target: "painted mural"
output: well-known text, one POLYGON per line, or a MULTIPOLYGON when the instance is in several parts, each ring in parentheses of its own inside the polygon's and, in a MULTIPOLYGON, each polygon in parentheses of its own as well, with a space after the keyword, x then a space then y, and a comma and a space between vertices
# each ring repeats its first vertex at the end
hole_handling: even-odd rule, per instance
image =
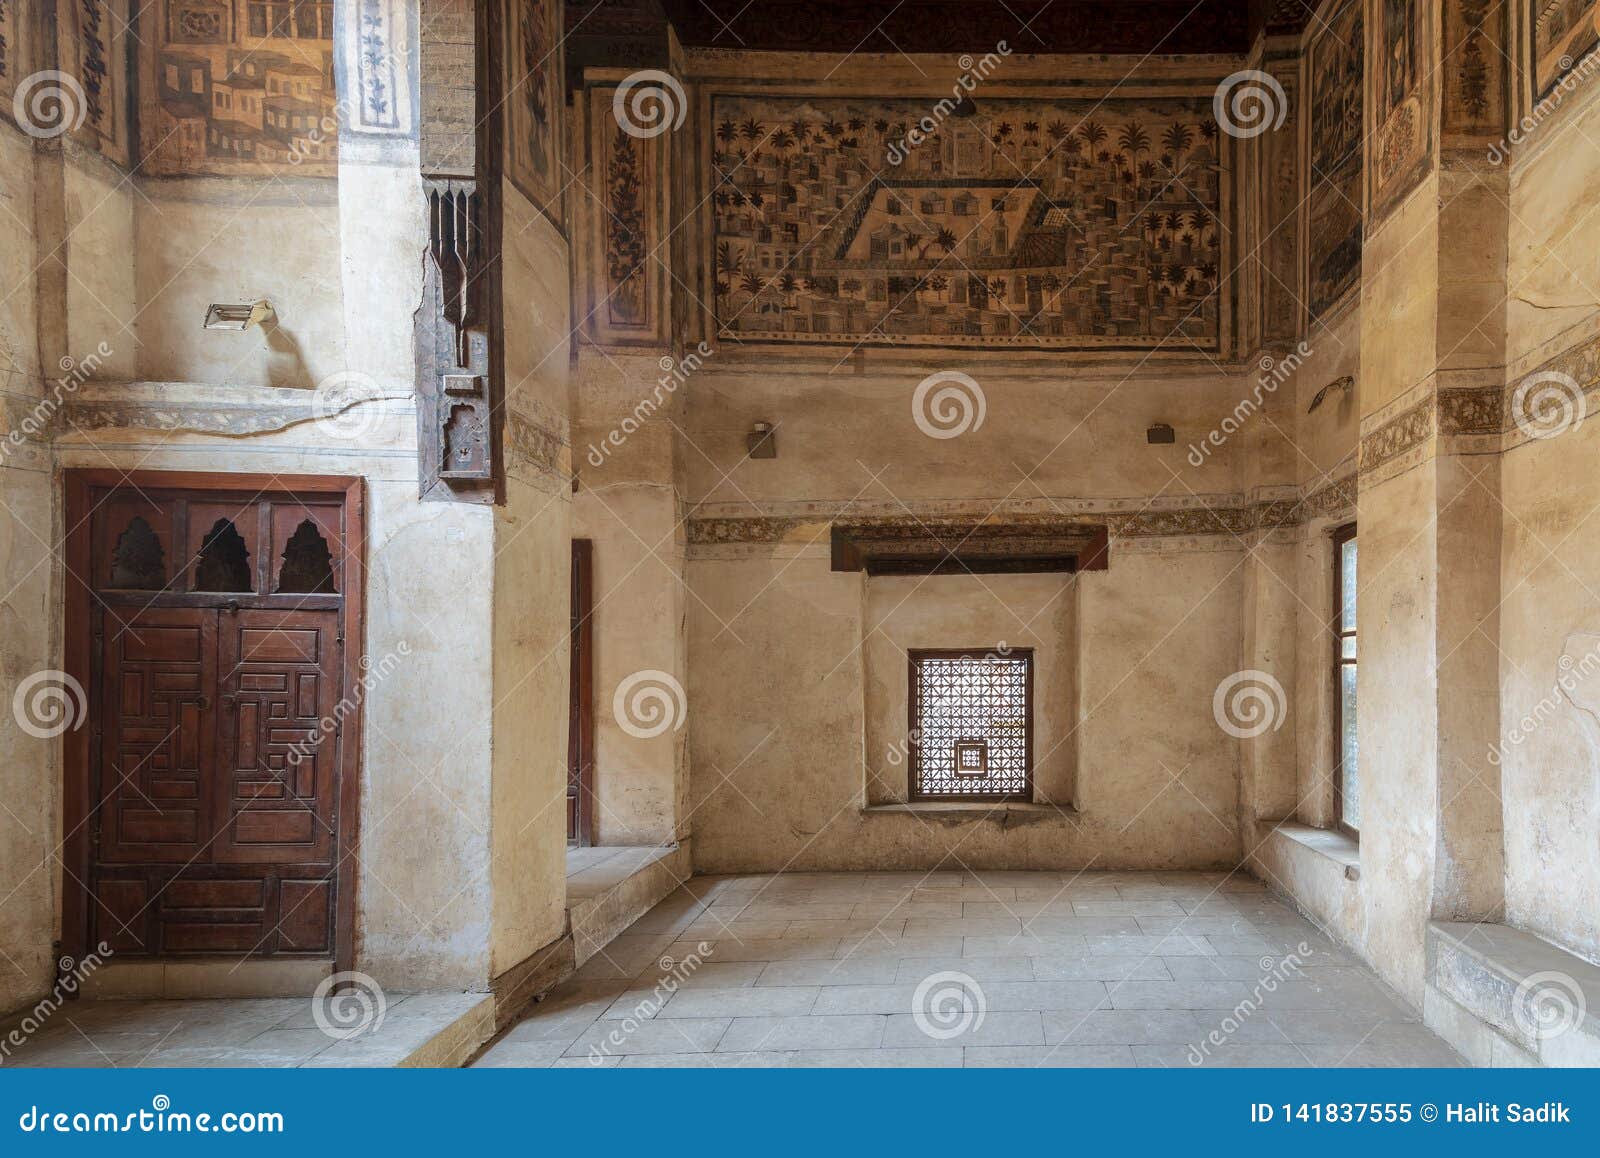
POLYGON ((724 337, 802 342, 1016 347, 1215 348, 1219 344, 1221 247, 1219 139, 1209 100, 1075 101, 983 100, 944 119, 922 144, 907 149, 908 129, 928 114, 927 102, 722 96, 712 101, 715 294, 719 329, 724 337))
POLYGON ((299 176, 332 176, 336 168, 338 117, 333 76, 334 0, 160 0, 146 8, 140 33, 145 49, 141 71, 141 142, 144 172, 153 175, 255 175, 293 171, 299 176))
POLYGON ((335 30, 335 78, 341 112, 340 127, 347 137, 397 138, 414 136, 418 128, 419 53, 412 50, 418 39, 413 22, 417 11, 411 0, 348 0, 334 5, 339 26, 335 30))
POLYGON ((1323 315, 1360 279, 1363 228, 1362 211, 1364 36, 1362 0, 1347 0, 1330 15, 1308 48, 1309 108, 1309 174, 1308 305, 1313 318, 1323 315))
POLYGON ((505 120, 507 175, 513 183, 535 206, 548 214, 559 226, 561 219, 560 125, 561 71, 560 11, 556 0, 506 0, 505 89, 505 120))
POLYGON ((1540 99, 1546 96, 1563 77, 1600 44, 1600 31, 1596 28, 1600 15, 1600 4, 1595 0, 1528 0, 1528 25, 1531 29, 1535 93, 1540 99))
POLYGON ((117 164, 126 166, 130 160, 128 101, 127 0, 57 0, 60 66, 68 78, 69 95, 66 99, 72 108, 73 137, 117 164))
POLYGON ((22 9, 22 0, 0 0, 0 111, 11 117, 17 87, 32 70, 30 39, 32 28, 22 9))
POLYGON ((1444 6, 1444 83, 1443 124, 1448 132, 1497 136, 1505 131, 1507 104, 1506 66, 1507 62, 1505 0, 1452 0, 1444 6))
POLYGON ((637 137, 623 130, 612 108, 616 87, 596 86, 586 89, 590 130, 588 162, 581 183, 600 203, 588 216, 591 222, 589 252, 596 256, 585 264, 588 300, 585 306, 585 327, 598 342, 657 342, 665 337, 661 308, 666 254, 658 251, 662 243, 665 192, 661 185, 665 137, 637 137))
POLYGON ((1415 187, 1431 169, 1433 149, 1432 78, 1431 54, 1433 42, 1429 21, 1430 6, 1407 0, 1376 0, 1368 5, 1372 21, 1370 71, 1373 135, 1368 167, 1369 202, 1368 225, 1379 221, 1415 187))

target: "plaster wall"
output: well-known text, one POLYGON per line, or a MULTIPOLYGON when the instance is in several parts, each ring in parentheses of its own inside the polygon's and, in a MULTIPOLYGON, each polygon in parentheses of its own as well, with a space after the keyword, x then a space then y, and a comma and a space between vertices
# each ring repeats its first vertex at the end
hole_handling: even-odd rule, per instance
MULTIPOLYGON (((353 191, 331 180, 284 177, 264 180, 196 177, 142 181, 132 209, 140 350, 137 376, 152 381, 178 381, 311 388, 334 371, 345 371, 340 200, 353 191), (260 298, 271 302, 275 318, 264 326, 239 332, 201 330, 208 303, 250 303, 260 298)), ((363 314, 407 283, 401 281, 356 300, 363 314)), ((372 221, 370 232, 382 237, 389 229, 372 221)), ((375 202, 363 202, 362 214, 371 214, 375 202)))
POLYGON ((25 731, 11 704, 21 682, 37 672, 59 667, 59 634, 53 614, 55 566, 51 551, 55 520, 47 429, 30 435, 25 427, 39 419, 47 387, 41 372, 35 200, 36 165, 32 139, 7 124, 0 124, 0 247, 0 282, 10 289, 0 300, 0 706, 0 881, 6 882, 0 904, 0 938, 9 960, 0 963, 0 1009, 9 1010, 46 989, 55 972, 53 941, 58 890, 47 858, 58 842, 59 744, 25 731))
POLYGON ((1499 658, 1501 789, 1504 805, 1506 921, 1594 961, 1600 961, 1600 721, 1596 679, 1584 676, 1584 659, 1600 641, 1600 541, 1592 469, 1600 446, 1599 399, 1593 392, 1593 349, 1600 321, 1600 224, 1596 218, 1600 155, 1589 143, 1600 130, 1600 100, 1588 85, 1579 85, 1517 153, 1510 175, 1506 381, 1511 391, 1538 369, 1559 369, 1589 391, 1580 409, 1588 418, 1551 438, 1528 439, 1511 428, 1499 466, 1503 527, 1499 569, 1501 592, 1499 658))
POLYGON ((567 248, 556 228, 507 183, 503 189, 506 245, 502 256, 508 422, 507 503, 494 511, 492 655, 492 793, 490 821, 492 909, 491 976, 498 976, 562 934, 566 900, 565 873, 571 506, 568 453, 567 248), (530 453, 529 443, 547 449, 543 456, 530 453), (524 444, 523 428, 537 430, 524 444))
POLYGON ((657 736, 638 736, 627 731, 612 706, 616 690, 635 672, 662 672, 687 685, 683 507, 677 477, 677 445, 688 384, 680 385, 671 368, 682 364, 665 352, 605 351, 585 347, 576 364, 577 421, 573 457, 580 485, 574 500, 574 535, 593 541, 594 613, 595 841, 601 845, 666 844, 682 835, 687 811, 687 731, 680 726, 657 736))
POLYGON ((1071 575, 953 575, 932 577, 862 577, 865 639, 862 655, 865 702, 866 798, 869 804, 905 803, 909 795, 907 746, 909 681, 908 650, 963 648, 1000 655, 1026 648, 1032 651, 1034 801, 1069 809, 1073 806, 1080 707, 1077 695, 1076 583, 1071 575))
MULTIPOLYGON (((41 194, 49 185, 49 170, 58 166, 61 180, 60 208, 64 232, 59 245, 49 240, 41 258, 53 247, 62 257, 67 271, 60 308, 40 319, 50 340, 63 342, 63 355, 78 362, 97 356, 94 378, 112 380, 136 377, 140 358, 140 312, 132 250, 139 195, 129 177, 97 154, 69 144, 58 153, 41 153, 41 194)), ((41 197, 40 212, 55 213, 53 194, 41 197)), ((191 319, 193 340, 205 308, 191 319)))
POLYGON ((1238 402, 1240 382, 1210 370, 1170 368, 1129 376, 1102 365, 1043 369, 996 360, 964 363, 985 394, 984 423, 955 438, 929 438, 912 417, 912 393, 931 365, 850 373, 773 358, 759 371, 721 363, 697 376, 690 389, 684 472, 692 516, 816 519, 772 542, 691 544, 688 567, 691 782, 696 866, 702 871, 933 867, 948 857, 988 867, 1221 867, 1239 860, 1238 747, 1212 717, 1213 691, 1240 663, 1243 540, 1228 534, 1112 542, 1110 571, 1061 577, 877 579, 829 570, 824 526, 836 514, 984 516, 1011 509, 1076 514, 1198 502, 1236 486, 1239 444, 1227 442, 1197 469, 1186 462, 1185 439, 1200 437, 1238 402), (905 647, 1025 642, 1026 630, 1048 645, 1036 687, 1037 734, 1068 739, 1042 771, 1053 801, 1073 777, 1064 748, 1076 747, 1075 807, 964 818, 893 807, 904 768, 868 787, 885 751, 904 744, 905 647), (746 460, 744 434, 757 419, 777 425, 778 458, 746 460), (1157 420, 1175 425, 1177 445, 1147 446, 1144 429, 1157 420), (1013 599, 1023 624, 1004 609, 1013 599))

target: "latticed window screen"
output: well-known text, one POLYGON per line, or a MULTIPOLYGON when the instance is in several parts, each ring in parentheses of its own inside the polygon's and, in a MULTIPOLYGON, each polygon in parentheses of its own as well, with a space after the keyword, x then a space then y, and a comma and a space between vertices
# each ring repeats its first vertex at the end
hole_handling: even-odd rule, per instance
POLYGON ((1032 650, 1012 649, 1004 655, 980 651, 911 651, 909 700, 912 747, 910 795, 914 799, 1031 798, 1032 650))

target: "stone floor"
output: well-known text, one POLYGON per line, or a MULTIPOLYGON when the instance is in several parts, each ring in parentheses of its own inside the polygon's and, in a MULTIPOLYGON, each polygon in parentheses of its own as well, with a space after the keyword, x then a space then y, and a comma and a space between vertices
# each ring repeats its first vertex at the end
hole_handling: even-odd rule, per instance
MULTIPOLYGON (((0 1061, 0 1067, 211 1067, 391 1067, 405 1065, 459 1064, 492 1027, 492 1001, 484 994, 426 993, 385 996, 382 1019, 348 1041, 319 1029, 311 997, 230 999, 73 1001, 61 1004, 0 1061)), ((6 1041, 11 1026, 0 1027, 0 1044, 6 1041)))
POLYGON ((477 1066, 1452 1066, 1464 1064, 1373 972, 1251 879, 1211 874, 994 872, 945 871, 930 873, 829 873, 694 878, 635 923, 481 1053, 477 1066))
POLYGON ((568 907, 608 892, 647 866, 669 855, 675 846, 609 846, 604 847, 569 848, 565 856, 568 907))

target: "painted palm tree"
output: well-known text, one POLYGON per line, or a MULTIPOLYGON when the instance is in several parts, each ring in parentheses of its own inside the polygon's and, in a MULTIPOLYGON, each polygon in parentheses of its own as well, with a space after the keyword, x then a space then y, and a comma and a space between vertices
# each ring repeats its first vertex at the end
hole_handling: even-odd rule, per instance
POLYGON ((1127 123, 1123 126, 1119 135, 1119 147, 1123 153, 1136 157, 1150 149, 1150 142, 1148 134, 1142 125, 1135 121, 1127 123))
POLYGON ((716 135, 725 145, 730 145, 736 139, 738 132, 737 127, 732 120, 725 120, 717 126, 716 135))
POLYGON ((1163 148, 1176 159, 1180 159, 1192 144, 1193 138, 1192 130, 1182 123, 1174 122, 1163 132, 1163 148))
POLYGON ((743 262, 743 254, 733 250, 729 242, 723 241, 718 244, 716 258, 716 268, 719 275, 733 276, 741 273, 743 262))
POLYGON ((762 125, 755 118, 749 118, 740 126, 740 132, 747 142, 754 142, 763 135, 762 125))
POLYGON ((760 294, 764 287, 762 279, 753 272, 745 272, 740 279, 740 287, 744 292, 753 296, 760 294))
POLYGON ((849 130, 853 133, 860 133, 866 126, 866 121, 859 117, 852 117, 847 122, 849 130))
POLYGON ((1059 144, 1069 133, 1069 129, 1065 122, 1059 119, 1049 121, 1046 127, 1046 132, 1051 140, 1059 144))
POLYGON ((1080 130, 1079 135, 1087 147, 1091 155, 1098 153, 1101 143, 1106 140, 1108 133, 1104 126, 1093 120, 1088 120, 1080 130))
POLYGON ((809 139, 811 127, 807 121, 802 118, 798 118, 790 123, 789 128, 798 146, 803 146, 809 139))
POLYGON ((830 117, 822 126, 822 131, 832 138, 837 142, 838 138, 844 133, 844 127, 838 121, 830 117))

